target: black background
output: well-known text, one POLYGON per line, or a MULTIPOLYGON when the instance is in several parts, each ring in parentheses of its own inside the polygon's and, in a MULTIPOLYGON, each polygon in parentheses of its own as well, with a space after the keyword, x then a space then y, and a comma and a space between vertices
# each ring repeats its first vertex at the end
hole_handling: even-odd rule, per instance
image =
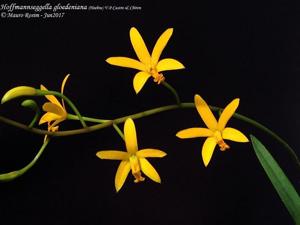
MULTIPOLYGON (((237 111, 259 121, 280 135, 299 153, 299 121, 300 25, 300 8, 296 5, 282 1, 264 1, 257 3, 250 1, 182 1, 178 2, 142 1, 120 1, 97 2, 98 5, 122 6, 131 5, 141 6, 143 10, 129 11, 68 11, 62 19, 1 19, 1 84, 0 89, 1 95, 14 86, 25 85, 37 87, 42 83, 51 90, 59 90, 62 79, 70 72, 71 76, 64 93, 72 99, 84 115, 110 119, 119 117, 155 107, 174 103, 173 96, 162 86, 158 86, 149 80, 137 96, 131 84, 136 70, 114 67, 104 62, 107 57, 120 55, 136 58, 129 39, 129 29, 133 26, 139 29, 150 51, 161 33, 169 27, 174 27, 174 33, 161 57, 177 58, 187 69, 164 72, 167 81, 177 89, 182 100, 190 103, 197 92, 210 104, 223 107, 236 97, 242 99, 237 111)), ((204 125, 195 109, 171 111, 135 120, 140 148, 153 147, 166 151, 169 155, 162 159, 149 159, 161 176, 162 184, 157 184, 148 179, 144 183, 134 184, 130 174, 121 190, 117 195, 114 188, 114 177, 119 162, 99 159, 95 156, 96 151, 110 149, 124 149, 124 144, 112 127, 85 135, 53 139, 38 162, 28 173, 14 181, 0 184, 0 225, 31 224, 206 224, 294 224, 260 165, 250 144, 229 143, 232 148, 224 153, 216 149, 208 168, 204 167, 201 157, 201 149, 204 139, 179 140, 174 134, 181 129, 204 125)), ((32 159, 42 143, 43 137, 1 124, 0 129, 1 148, 0 153, 0 168, 2 173, 21 168, 32 159)), ((299 190, 299 173, 292 159, 281 145, 264 133, 233 118, 228 124, 248 134, 252 133, 264 143, 282 167, 295 186, 299 190)), ((21 99, 0 106, 1 114, 27 124, 33 113, 19 106, 21 99)), ((60 129, 79 128, 80 123, 67 121, 61 125, 60 129)), ((45 99, 39 98, 38 102, 43 103, 45 99)))

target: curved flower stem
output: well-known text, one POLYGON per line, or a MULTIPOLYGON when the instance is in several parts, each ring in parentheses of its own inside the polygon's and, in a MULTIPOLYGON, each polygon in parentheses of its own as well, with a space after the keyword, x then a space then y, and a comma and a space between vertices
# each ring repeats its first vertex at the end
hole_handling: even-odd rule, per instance
POLYGON ((0 174, 0 182, 5 182, 13 180, 20 176, 21 176, 28 171, 31 167, 35 165, 35 164, 38 160, 42 154, 48 144, 50 140, 50 138, 47 138, 36 155, 31 162, 24 167, 22 169, 6 173, 2 174, 0 174))
POLYGON ((164 86, 171 91, 174 96, 176 100, 176 103, 179 105, 181 102, 179 96, 177 92, 170 84, 165 81, 163 81, 162 84, 164 86))
MULTIPOLYGON (((82 116, 82 119, 87 122, 100 123, 102 123, 110 121, 111 120, 101 119, 95 118, 82 116)), ((79 120, 79 117, 76 115, 75 115, 68 113, 67 118, 67 119, 72 120, 79 120)))
POLYGON ((28 100, 24 100, 21 104, 21 106, 22 106, 26 108, 28 108, 35 112, 35 114, 32 120, 28 126, 30 128, 31 128, 37 123, 39 118, 40 118, 41 112, 41 111, 38 106, 36 102, 35 101, 31 99, 26 99, 28 100))
POLYGON ((30 124, 29 123, 28 127, 31 128, 35 125, 38 120, 40 116, 38 113, 36 113, 30 124))
POLYGON ((113 123, 113 126, 114 128, 122 139, 124 140, 122 141, 125 141, 124 134, 123 133, 117 125, 118 124, 113 123))
POLYGON ((300 162, 298 157, 294 151, 287 142, 286 142, 279 136, 268 128, 264 126, 256 121, 250 118, 240 114, 236 113, 233 116, 236 118, 248 123, 258 128, 268 134, 275 139, 280 143, 287 149, 289 154, 291 155, 294 160, 297 165, 298 163, 299 169, 300 167, 300 162))
MULTIPOLYGON (((99 124, 106 122, 110 121, 111 120, 100 119, 88 117, 84 117, 83 115, 82 119, 88 122, 101 123, 99 124)), ((123 133, 117 125, 118 124, 113 124, 113 127, 122 139, 124 140, 124 135, 123 133)), ((67 117, 67 119, 74 120, 78 120, 78 117, 77 116, 72 114, 68 114, 67 117)))
POLYGON ((41 112, 38 108, 35 112, 34 118, 33 118, 31 122, 28 126, 30 128, 31 128, 37 123, 39 118, 40 118, 41 112))
POLYGON ((64 95, 59 92, 54 91, 44 90, 36 89, 37 93, 38 96, 53 95, 62 98, 71 108, 77 116, 78 116, 79 120, 84 128, 87 128, 87 126, 81 115, 76 107, 69 98, 68 98, 64 95))
MULTIPOLYGON (((141 118, 148 116, 166 111, 183 108, 193 108, 195 107, 194 103, 182 103, 178 105, 169 105, 156 108, 148 110, 138 113, 122 117, 112 120, 99 120, 94 118, 86 117, 81 117, 81 119, 86 119, 86 121, 101 123, 96 125, 91 126, 79 129, 70 130, 64 131, 50 132, 45 130, 34 128, 30 128, 24 124, 9 119, 4 117, 0 116, 0 121, 13 126, 38 134, 42 135, 57 136, 67 136, 74 135, 96 131, 107 127, 112 126, 115 124, 123 123, 128 118, 136 119, 141 118)), ((263 125, 252 119, 243 115, 236 113, 232 116, 242 121, 246 122, 263 131, 268 134, 275 139, 285 147, 288 151, 288 152, 293 158, 296 163, 300 169, 300 162, 296 154, 293 150, 285 141, 272 131, 263 125)), ((221 107, 210 106, 212 111, 218 111, 223 110, 221 107)), ((69 117, 75 120, 79 120, 79 117, 70 114, 69 117)))
MULTIPOLYGON (((107 120, 106 122, 102 122, 99 124, 79 129, 51 132, 46 130, 35 128, 30 128, 26 125, 22 123, 18 122, 15 121, 2 116, 0 116, 0 122, 2 122, 15 127, 34 133, 41 135, 58 136, 67 136, 80 134, 84 133, 88 133, 111 126, 115 123, 116 124, 123 123, 128 118, 136 119, 141 118, 162 112, 175 109, 180 108, 180 105, 168 105, 166 106, 160 107, 134 114, 118 118, 114 120, 107 120)), ((87 117, 80 117, 83 119, 88 119, 85 121, 91 121, 91 123, 93 119, 94 122, 98 123, 101 121, 97 122, 96 122, 98 119, 87 117)), ((69 113, 68 118, 72 118, 74 120, 79 120, 79 118, 74 115, 70 114, 69 113)))

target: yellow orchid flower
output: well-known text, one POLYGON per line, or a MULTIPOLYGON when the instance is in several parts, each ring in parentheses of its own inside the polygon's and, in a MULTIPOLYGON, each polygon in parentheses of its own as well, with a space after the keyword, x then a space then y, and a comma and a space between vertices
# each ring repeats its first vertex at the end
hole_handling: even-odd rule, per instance
POLYGON ((195 95, 195 104, 196 108, 202 119, 208 128, 190 128, 179 131, 176 136, 180 138, 186 138, 207 137, 207 138, 203 145, 202 150, 202 156, 205 167, 209 164, 216 145, 218 144, 221 151, 225 151, 225 150, 230 148, 228 144, 223 140, 229 140, 237 142, 249 142, 248 138, 242 133, 236 129, 230 127, 226 127, 227 123, 232 116, 236 110, 239 104, 239 99, 237 98, 230 102, 223 111, 218 121, 216 119, 213 114, 208 105, 199 95, 195 95))
MULTIPOLYGON (((61 103, 58 100, 54 95, 45 95, 45 97, 50 101, 43 104, 43 109, 46 113, 40 118, 39 124, 48 123, 48 131, 50 131, 54 132, 58 130, 58 124, 67 119, 67 113, 63 99, 61 103)), ((70 74, 66 75, 61 85, 61 92, 63 95, 65 85, 70 75, 68 75, 70 74)), ((47 90, 46 86, 40 85, 40 89, 43 90, 47 90)))
POLYGON ((155 169, 146 158, 149 157, 157 157, 161 158, 167 155, 166 153, 160 150, 150 148, 138 150, 138 146, 135 126, 133 121, 130 117, 125 121, 124 128, 124 136, 127 152, 123 151, 112 150, 100 151, 95 154, 101 159, 121 160, 115 176, 115 188, 117 192, 121 189, 131 169, 133 175, 135 179, 134 182, 137 183, 145 180, 141 172, 157 183, 162 183, 159 175, 155 169))
POLYGON ((135 92, 137 93, 141 90, 148 78, 153 77, 154 81, 159 84, 165 80, 164 75, 159 72, 170 70, 175 70, 184 68, 183 64, 176 60, 171 58, 167 58, 159 60, 161 54, 173 32, 173 28, 168 29, 160 36, 155 45, 152 52, 151 57, 142 37, 136 28, 132 27, 130 30, 130 39, 135 52, 139 60, 140 61, 126 57, 110 57, 105 61, 112 65, 124 67, 136 69, 140 71, 135 76, 133 80, 133 84, 135 92))

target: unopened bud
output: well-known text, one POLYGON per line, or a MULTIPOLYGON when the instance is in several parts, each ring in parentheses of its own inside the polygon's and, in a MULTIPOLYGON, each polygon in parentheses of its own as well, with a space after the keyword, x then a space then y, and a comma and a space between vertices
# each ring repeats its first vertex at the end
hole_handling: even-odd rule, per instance
POLYGON ((36 102, 35 101, 31 99, 26 99, 28 100, 25 100, 20 104, 24 107, 29 108, 35 111, 36 111, 38 110, 38 106, 36 102))
POLYGON ((11 89, 7 92, 6 92, 1 101, 1 105, 2 104, 15 98, 23 96, 33 96, 37 94, 36 89, 32 87, 26 86, 20 86, 11 89))

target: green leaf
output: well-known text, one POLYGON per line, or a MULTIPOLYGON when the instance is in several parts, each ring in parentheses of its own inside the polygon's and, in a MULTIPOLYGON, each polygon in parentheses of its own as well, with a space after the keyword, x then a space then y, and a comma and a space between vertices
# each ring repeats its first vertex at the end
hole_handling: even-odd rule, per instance
POLYGON ((250 135, 253 147, 258 158, 261 164, 272 183, 274 187, 279 195, 282 201, 292 217, 296 225, 300 225, 300 198, 297 192, 291 183, 278 164, 269 152, 261 142, 257 138, 252 135, 250 135))

